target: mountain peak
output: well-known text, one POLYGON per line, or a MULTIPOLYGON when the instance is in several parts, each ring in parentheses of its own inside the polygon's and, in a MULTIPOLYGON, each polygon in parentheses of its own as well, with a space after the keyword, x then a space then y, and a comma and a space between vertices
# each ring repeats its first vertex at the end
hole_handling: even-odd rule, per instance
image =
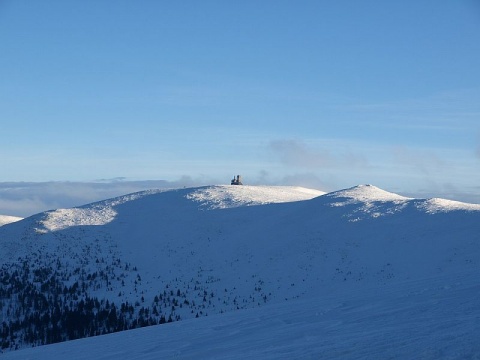
POLYGON ((480 204, 471 204, 455 201, 437 198, 427 199, 418 199, 406 197, 386 191, 370 184, 359 185, 346 189, 333 192, 325 195, 329 206, 336 207, 353 206, 353 209, 345 210, 344 216, 350 219, 349 221, 356 221, 368 218, 375 218, 404 211, 408 208, 412 209, 416 209, 421 212, 432 214, 443 212, 460 211, 480 211, 480 204))
MULTIPOLYGON (((289 304, 293 308, 302 308, 295 301, 325 298, 325 294, 331 294, 332 304, 338 307, 337 294, 345 294, 348 299, 339 306, 348 310, 352 297, 362 291, 375 295, 389 286, 395 299, 401 286, 401 293, 416 294, 416 290, 407 286, 412 281, 464 273, 470 275, 480 270, 478 238, 480 212, 463 211, 466 205, 439 199, 411 199, 385 191, 373 185, 361 185, 320 196, 320 192, 303 188, 274 186, 235 186, 227 185, 140 192, 70 209, 60 209, 39 214, 14 225, 0 228, 0 265, 3 295, 0 300, 5 322, 12 331, 5 331, 0 345, 8 350, 126 329, 253 308, 289 304), (45 332, 31 335, 32 322, 43 325, 45 332), (45 299, 39 303, 18 300, 26 297, 45 299), (446 213, 438 216, 429 212, 435 207, 446 213), (281 202, 285 203, 277 206, 249 206, 281 202), (71 325, 70 319, 82 319, 71 325)), ((330 305, 317 313, 329 313, 330 305)), ((389 303, 388 298, 382 298, 381 303, 389 303)), ((431 308, 430 302, 420 308, 431 308)))
POLYGON ((327 196, 334 198, 345 198, 350 199, 349 204, 351 201, 358 202, 381 201, 394 201, 394 202, 411 200, 412 199, 394 193, 388 192, 373 185, 366 184, 364 185, 359 185, 346 189, 327 194, 327 196))

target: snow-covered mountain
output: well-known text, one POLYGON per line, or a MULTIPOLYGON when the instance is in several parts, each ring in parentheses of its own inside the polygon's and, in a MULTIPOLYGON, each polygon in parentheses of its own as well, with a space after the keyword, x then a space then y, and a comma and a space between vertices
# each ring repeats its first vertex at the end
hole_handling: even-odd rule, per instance
MULTIPOLYGON (((468 289, 475 289, 475 275, 480 271, 480 206, 439 199, 411 199, 387 192, 371 185, 364 185, 328 194, 302 188, 283 187, 218 186, 137 193, 72 209, 61 209, 39 214, 0 228, 1 291, 0 300, 2 346, 5 350, 107 333, 171 321, 193 319, 174 326, 197 326, 194 318, 207 316, 217 325, 225 319, 246 316, 277 313, 295 323, 291 315, 306 316, 310 309, 316 313, 328 312, 338 299, 365 295, 351 307, 368 318, 375 318, 376 310, 369 306, 357 309, 358 304, 367 301, 369 294, 386 294, 377 308, 391 312, 396 306, 405 307, 405 302, 427 300, 418 294, 433 284, 444 287, 459 287, 459 279, 469 279, 468 289), (393 296, 403 300, 390 308, 382 302, 393 296)), ((478 316, 479 306, 469 308, 478 316)))
POLYGON ((24 218, 19 217, 4 215, 0 215, 0 226, 1 226, 14 222, 22 220, 24 218))

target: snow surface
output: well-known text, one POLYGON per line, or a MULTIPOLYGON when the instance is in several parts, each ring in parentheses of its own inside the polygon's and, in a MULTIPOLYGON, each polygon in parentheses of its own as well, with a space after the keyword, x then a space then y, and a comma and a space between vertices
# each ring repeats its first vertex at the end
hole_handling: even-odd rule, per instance
POLYGON ((0 215, 0 226, 6 225, 7 224, 19 221, 23 219, 24 218, 19 217, 3 215, 0 215))
POLYGON ((326 294, 320 297, 285 302, 254 309, 245 310, 134 330, 7 353, 2 355, 2 359, 41 360, 61 359, 80 360, 100 359, 104 360, 209 359, 478 359, 480 355, 480 301, 480 288, 477 274, 465 273, 448 276, 417 280, 386 287, 380 292, 365 287, 361 292, 326 294))
POLYGON ((379 217, 393 214, 404 210, 409 207, 414 206, 419 210, 426 213, 433 214, 441 212, 447 213, 453 211, 480 211, 480 204, 470 204, 454 201, 442 199, 415 199, 406 197, 386 191, 372 185, 361 185, 327 194, 323 198, 330 200, 329 206, 338 207, 353 208, 353 212, 345 208, 343 216, 348 218, 352 222, 364 219, 367 217, 379 217))
POLYGON ((230 208, 234 207, 289 202, 307 200, 325 194, 325 192, 300 187, 280 186, 217 186, 213 187, 208 187, 197 189, 186 197, 198 202, 204 207, 208 209, 230 208))
MULTIPOLYGON (((61 263, 62 268, 82 268, 81 273, 88 274, 107 269, 114 274, 107 287, 96 286, 89 295, 117 302, 150 304, 157 293, 177 289, 198 305, 174 309, 182 320, 176 323, 4 354, 5 358, 101 358, 105 359, 208 358, 479 358, 480 318, 480 206, 435 199, 411 199, 387 192, 371 185, 363 185, 316 197, 317 192, 300 188, 270 187, 218 186, 137 193, 77 208, 52 211, 0 228, 0 259, 6 264, 17 258, 28 259, 29 264, 61 263)), ((72 276, 69 283, 80 280, 72 276)))
POLYGON ((156 191, 151 190, 123 196, 117 198, 96 203, 89 206, 66 209, 59 209, 51 211, 45 213, 46 217, 40 223, 43 227, 36 230, 39 232, 44 233, 48 231, 56 231, 75 226, 97 226, 104 225, 112 221, 118 213, 113 208, 126 202, 135 200, 145 196, 160 192, 161 190, 156 191))
POLYGON ((385 202, 389 201, 397 203, 398 202, 403 202, 411 199, 400 195, 385 191, 375 186, 371 185, 360 185, 347 189, 334 192, 327 195, 328 197, 335 198, 346 198, 351 200, 345 203, 335 203, 335 205, 343 205, 347 203, 359 202, 363 202, 368 203, 376 201, 381 201, 385 202))
POLYGON ((455 210, 474 211, 480 211, 480 204, 468 204, 456 201, 449 200, 436 198, 432 198, 434 199, 429 199, 425 201, 418 204, 418 207, 425 210, 427 212, 432 214, 440 212, 446 212, 455 210))
MULTIPOLYGON (((279 203, 307 200, 324 194, 326 192, 298 187, 282 186, 215 186, 198 188, 187 194, 186 198, 198 203, 203 208, 207 209, 230 208, 235 207, 279 203)), ((117 214, 115 207, 124 203, 136 200, 146 196, 163 192, 166 190, 150 190, 119 197, 111 200, 100 202, 90 206, 77 208, 65 209, 59 209, 52 211, 46 213, 46 218, 41 221, 43 228, 36 229, 40 232, 53 231, 61 230, 70 227, 77 226, 104 225, 114 220, 117 214)))

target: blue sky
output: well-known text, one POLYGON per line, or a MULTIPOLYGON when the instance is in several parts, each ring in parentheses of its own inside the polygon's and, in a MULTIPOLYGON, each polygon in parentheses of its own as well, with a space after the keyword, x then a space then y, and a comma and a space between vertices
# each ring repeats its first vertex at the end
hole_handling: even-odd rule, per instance
POLYGON ((480 203, 480 4, 477 0, 369 1, 51 1, 0 0, 0 183, 61 181, 84 182, 123 177, 126 181, 165 180, 176 183, 187 176, 188 184, 228 183, 233 174, 240 173, 249 184, 305 185, 329 191, 369 182, 390 191, 417 196, 438 196, 480 203))

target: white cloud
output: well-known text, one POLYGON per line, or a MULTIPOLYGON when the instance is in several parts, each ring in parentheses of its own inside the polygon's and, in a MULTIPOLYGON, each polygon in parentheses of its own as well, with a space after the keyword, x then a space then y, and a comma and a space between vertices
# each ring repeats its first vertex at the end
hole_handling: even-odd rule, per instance
POLYGON ((327 192, 331 187, 331 186, 325 183, 326 182, 314 173, 295 173, 297 174, 286 175, 282 180, 282 184, 286 185, 295 186, 300 186, 308 188, 316 189, 327 192))
POLYGON ((283 139, 281 140, 274 140, 269 143, 268 147, 279 159, 282 164, 289 166, 304 168, 315 168, 327 166, 332 163, 332 157, 328 150, 320 149, 313 149, 307 146, 305 143, 298 140, 288 139, 283 139))
POLYGON ((446 164, 442 159, 433 152, 426 150, 413 149, 403 146, 398 146, 393 149, 393 157, 395 162, 400 165, 412 168, 416 171, 424 175, 430 175, 445 168, 446 164))
POLYGON ((310 145, 303 141, 295 139, 272 140, 268 145, 268 150, 279 160, 282 165, 293 168, 306 169, 311 171, 328 168, 365 168, 369 166, 367 159, 358 152, 351 151, 351 144, 345 143, 341 141, 329 143, 320 147, 310 145))

